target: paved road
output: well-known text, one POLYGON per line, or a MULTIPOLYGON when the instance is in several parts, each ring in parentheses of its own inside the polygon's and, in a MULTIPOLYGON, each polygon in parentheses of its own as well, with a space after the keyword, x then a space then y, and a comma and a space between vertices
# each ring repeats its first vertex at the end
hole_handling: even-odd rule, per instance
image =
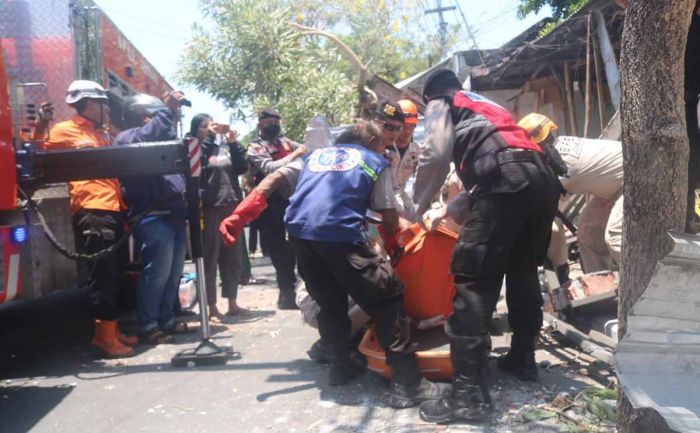
MULTIPOLYGON (((549 360, 554 366, 549 373, 544 370, 539 384, 524 384, 499 376, 493 367, 494 395, 498 410, 486 425, 437 426, 421 423, 415 409, 396 411, 385 406, 387 383, 370 372, 345 387, 335 388, 326 385, 327 368, 310 361, 304 353, 317 338, 316 330, 303 325, 297 311, 275 311, 276 290, 269 285, 243 286, 239 298, 242 305, 258 309, 256 316, 247 321, 213 326, 214 339, 219 345, 231 347, 241 355, 224 366, 175 369, 169 365, 171 357, 181 350, 196 346, 197 335, 181 338, 176 344, 142 349, 137 356, 126 360, 99 360, 89 350, 89 318, 85 315, 85 301, 74 295, 57 296, 47 302, 0 310, 0 324, 3 338, 0 375, 0 432, 88 432, 92 433, 133 432, 201 433, 208 432, 388 432, 493 432, 524 431, 557 432, 556 425, 521 423, 518 413, 523 404, 544 402, 561 390, 580 389, 591 380, 577 374, 578 364, 566 365, 577 352, 554 346, 538 351, 538 360, 549 360)), ((273 279, 273 271, 266 260, 255 260, 254 275, 273 279)), ((496 350, 502 350, 506 342, 502 337, 495 340, 496 350)))

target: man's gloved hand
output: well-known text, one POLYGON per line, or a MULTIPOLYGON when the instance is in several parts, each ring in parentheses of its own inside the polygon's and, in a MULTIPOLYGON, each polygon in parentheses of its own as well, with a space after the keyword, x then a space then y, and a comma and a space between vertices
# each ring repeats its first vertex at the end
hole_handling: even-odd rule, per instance
POLYGON ((231 215, 223 220, 219 227, 219 232, 226 246, 230 246, 234 244, 246 224, 256 219, 267 207, 267 202, 265 197, 254 188, 247 197, 239 204, 231 215))

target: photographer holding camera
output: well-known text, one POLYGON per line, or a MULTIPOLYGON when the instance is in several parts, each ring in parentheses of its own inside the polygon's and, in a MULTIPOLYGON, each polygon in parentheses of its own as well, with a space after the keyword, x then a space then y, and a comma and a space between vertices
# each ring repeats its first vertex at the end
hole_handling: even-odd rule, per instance
POLYGON ((221 321, 225 317, 218 309, 216 303, 217 298, 216 279, 218 266, 222 284, 222 296, 228 299, 228 310, 226 316, 247 315, 251 312, 237 305, 237 293, 242 267, 242 251, 239 245, 225 246, 218 233, 218 226, 224 218, 231 214, 242 198, 242 193, 237 177, 247 171, 246 151, 238 141, 236 131, 230 129, 229 125, 217 124, 208 114, 200 113, 193 117, 188 137, 194 137, 199 140, 202 150, 202 205, 204 224, 203 235, 203 254, 208 304, 211 318, 221 321))

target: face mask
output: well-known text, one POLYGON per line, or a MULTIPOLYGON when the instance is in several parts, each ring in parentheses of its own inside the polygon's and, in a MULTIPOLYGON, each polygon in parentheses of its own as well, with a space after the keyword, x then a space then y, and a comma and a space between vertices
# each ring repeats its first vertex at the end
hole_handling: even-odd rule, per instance
POLYGON ((266 125, 262 130, 262 133, 268 138, 275 138, 280 134, 281 130, 281 129, 280 125, 276 124, 266 125))

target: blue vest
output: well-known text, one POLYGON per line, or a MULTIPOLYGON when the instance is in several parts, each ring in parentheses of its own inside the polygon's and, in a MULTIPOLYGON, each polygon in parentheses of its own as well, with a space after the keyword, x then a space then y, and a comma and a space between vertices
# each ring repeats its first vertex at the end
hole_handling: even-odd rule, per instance
POLYGON ((370 196, 379 173, 388 165, 388 161, 380 155, 358 144, 341 144, 333 146, 317 149, 306 158, 306 162, 285 214, 285 224, 290 235, 301 239, 331 242, 354 243, 366 241, 363 225, 363 218, 370 205, 370 196))

